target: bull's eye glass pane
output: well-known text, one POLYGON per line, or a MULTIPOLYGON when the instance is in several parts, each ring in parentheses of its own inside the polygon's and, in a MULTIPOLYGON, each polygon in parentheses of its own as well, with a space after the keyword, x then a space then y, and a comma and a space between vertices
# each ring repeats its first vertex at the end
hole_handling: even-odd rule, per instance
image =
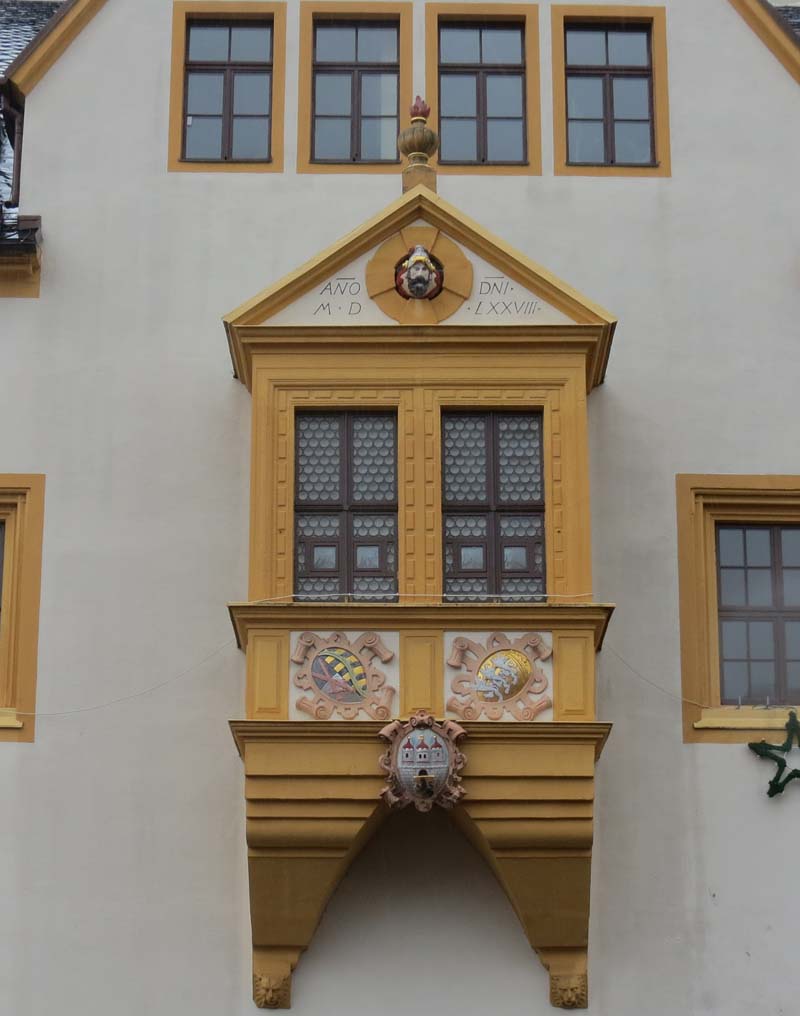
POLYGON ((800 560, 800 527, 719 525, 717 529, 717 551, 720 633, 721 687, 723 704, 776 704, 797 702, 800 691, 800 563, 795 567, 792 562, 800 560))
POLYGON ((399 158, 396 142, 399 129, 399 99, 398 26, 371 24, 319 24, 315 30, 315 61, 313 99, 312 156, 313 161, 344 162, 397 162, 399 158))
POLYGON ((444 163, 524 163, 526 159, 524 36, 522 27, 514 25, 441 25, 439 31, 439 63, 440 161, 444 163))
POLYGON ((442 415, 443 492, 445 597, 450 600, 498 598, 512 600, 538 600, 544 593, 544 501, 541 438, 542 416, 537 412, 499 412, 477 413, 453 412, 442 415))
POLYGON ((650 64, 649 28, 622 30, 595 26, 569 28, 565 35, 567 142, 567 161, 572 164, 621 165, 652 165, 654 158, 654 139, 651 95, 652 79, 650 64))
POLYGON ((392 412, 341 412, 331 413, 299 412, 295 419, 295 595, 298 599, 315 601, 351 599, 375 601, 395 600, 397 592, 397 485, 396 470, 397 420, 392 412))
POLYGON ((230 25, 189 24, 186 59, 183 158, 210 161, 242 160, 269 161, 270 154, 272 26, 264 23, 242 23, 230 25))

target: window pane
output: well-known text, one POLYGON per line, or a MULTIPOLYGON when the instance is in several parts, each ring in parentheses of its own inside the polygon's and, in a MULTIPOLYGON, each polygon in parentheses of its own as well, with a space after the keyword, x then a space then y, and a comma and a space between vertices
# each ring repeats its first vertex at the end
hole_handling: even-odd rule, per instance
POLYGON ((566 47, 567 63, 571 65, 602 65, 606 64, 605 39, 605 32, 601 30, 593 31, 587 31, 567 30, 566 35, 566 47))
POLYGON ((605 163, 605 147, 602 123, 570 121, 568 125, 568 160, 572 163, 605 163))
POLYGON ((449 75, 442 75, 440 83, 441 91, 440 99, 442 116, 475 116, 477 108, 477 78, 472 75, 449 75))
POLYGON ((649 66, 648 45, 648 33, 644 31, 609 31, 608 36, 609 64, 621 66, 649 66))
POLYGON ((770 531, 765 529, 755 529, 749 528, 745 532, 747 562, 748 566, 771 566, 770 531))
POLYGON ((800 703, 800 663, 789 663, 787 666, 787 696, 790 703, 795 704, 800 703))
POLYGON ((187 158, 218 160, 222 158, 222 119, 215 117, 196 117, 188 117, 186 132, 185 154, 187 158))
POLYGON ((338 537, 340 533, 340 521, 338 515, 304 514, 296 514, 296 528, 298 536, 311 537, 338 537))
POLYGON ((485 537, 487 533, 487 521, 484 515, 446 515, 445 520, 445 533, 447 537, 465 537, 470 538, 485 537))
POLYGON ((440 63, 480 63, 480 33, 478 28, 460 27, 441 27, 440 32, 440 63))
POLYGON ((758 701, 765 701, 768 695, 774 702, 776 697, 775 678, 775 670, 774 663, 768 662, 752 662, 750 666, 751 697, 758 701))
POLYGON ((773 626, 772 622, 749 622, 749 654, 751 659, 771 660, 775 658, 773 626))
POLYGON ((782 561, 785 566, 800 566, 800 529, 794 528, 781 529, 781 547, 782 561))
POLYGON ((443 416, 444 476, 444 500, 451 503, 484 503, 488 500, 487 483, 486 417, 455 414, 443 416))
POLYGON ((649 105, 649 88, 647 79, 637 78, 613 78, 613 91, 614 113, 615 119, 649 119, 650 114, 649 105))
POLYGON ((745 590, 744 569, 738 569, 722 568, 720 572, 720 604, 736 606, 745 604, 745 590))
POLYGON ((503 550, 503 569, 506 571, 526 571, 528 567, 527 558, 527 548, 523 546, 506 546, 503 550))
POLYGON ((784 628, 786 648, 786 658, 792 660, 800 660, 800 621, 787 621, 784 628))
POLYGON ((343 118, 315 119, 314 138, 314 157, 318 159, 347 160, 351 159, 350 140, 350 120, 343 118))
POLYGON ((362 120, 361 127, 360 153, 361 159, 365 161, 376 160, 396 160, 398 156, 397 148, 398 126, 396 117, 389 118, 366 118, 362 120))
POLYGON ((523 113, 522 77, 515 75, 487 75, 486 79, 487 99, 487 116, 492 117, 521 117, 523 113))
POLYGON ((188 77, 187 98, 187 114, 221 114, 223 110, 223 74, 190 73, 188 77))
POLYGON ((602 119, 604 114, 603 83, 602 77, 568 77, 567 82, 567 109, 569 117, 602 119))
POLYGON ((377 63, 397 63, 397 29, 388 27, 359 27, 358 32, 358 62, 377 63))
POLYGON ((257 114, 268 115, 270 110, 270 74, 239 73, 234 76, 234 93, 233 110, 234 114, 257 114))
POLYGON ((313 566, 314 570, 335 570, 337 567, 337 548, 334 546, 315 546, 313 549, 313 566))
POLYGON ((356 567, 361 570, 378 570, 380 567, 380 550, 379 546, 365 545, 356 546, 356 567))
POLYGON ((616 122, 614 127, 615 133, 615 158, 617 163, 624 163, 643 164, 651 162, 651 138, 650 123, 645 123, 616 122))
POLYGON ((477 546, 462 546, 460 549, 460 570, 471 570, 481 571, 485 570, 485 556, 483 547, 477 546))
POLYGON ((721 626, 723 655, 724 659, 737 659, 742 660, 747 658, 747 624, 743 621, 723 621, 721 626))
POLYGON ((770 570, 764 569, 747 569, 747 601, 749 606, 772 606, 772 574, 770 570))
POLYGON ((297 414, 296 423, 297 471, 297 501, 309 503, 332 503, 342 500, 342 492, 340 488, 340 436, 341 418, 333 414, 297 414))
POLYGON ((719 528, 718 532, 719 540, 719 562, 721 566, 744 566, 744 552, 743 529, 719 528))
POLYGON ((477 125, 475 121, 467 120, 441 120, 441 159, 453 161, 472 162, 477 161, 477 125))
POLYGON ((271 54, 271 28, 267 26, 241 26, 231 28, 231 60, 246 62, 269 62, 271 54))
POLYGON ((542 515, 524 516, 513 516, 500 517, 500 536, 505 537, 520 538, 524 537, 541 538, 543 534, 543 519, 542 515))
POLYGON ((522 64, 522 32, 520 28, 514 27, 505 28, 493 27, 482 29, 482 63, 487 64, 522 64))
POLYGON ((397 116, 397 74, 366 74, 361 76, 361 111, 363 116, 373 116, 386 115, 397 116))
POLYGON ((234 118, 232 136, 232 158, 237 159, 267 159, 269 155, 269 118, 263 117, 248 117, 246 118, 234 118))
POLYGON ((316 61, 321 62, 354 62, 356 54, 356 31, 354 27, 327 26, 317 26, 316 31, 316 61))
POLYGON ((785 605, 790 606, 795 606, 800 605, 800 569, 785 569, 783 573, 783 596, 785 605))
POLYGON ((315 78, 315 114, 330 114, 349 115, 351 111, 352 95, 350 74, 335 75, 331 74, 317 74, 315 78))
POLYGON ((229 28, 225 27, 208 27, 194 25, 189 28, 189 45, 188 56, 190 61, 227 61, 228 57, 229 28))
POLYGON ((524 162, 523 124, 521 120, 489 120, 487 126, 487 161, 492 162, 524 162))
POLYGON ((725 662, 723 666, 723 679, 722 696, 723 700, 736 702, 739 697, 748 698, 748 664, 741 662, 725 662))
POLYGON ((395 464, 396 460, 396 418, 389 414, 355 414, 352 418, 352 438, 351 459, 352 501, 390 503, 396 500, 395 464))

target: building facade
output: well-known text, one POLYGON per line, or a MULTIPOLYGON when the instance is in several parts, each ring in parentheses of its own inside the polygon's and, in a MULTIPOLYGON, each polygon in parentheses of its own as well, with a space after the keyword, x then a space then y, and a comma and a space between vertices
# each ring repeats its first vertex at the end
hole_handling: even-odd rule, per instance
POLYGON ((0 432, 0 780, 3 788, 0 1012, 247 1014, 256 1007, 361 1016, 431 1005, 444 1012, 546 1013, 554 1006, 616 1015, 788 1013, 800 984, 793 955, 793 846, 800 823, 790 709, 800 702, 800 463, 795 441, 798 314, 798 19, 757 0, 665 0, 660 4, 483 4, 317 0, 73 0, 0 4, 3 223, 0 227, 0 342, 5 381, 0 432), (389 807, 402 784, 409 807, 389 807))

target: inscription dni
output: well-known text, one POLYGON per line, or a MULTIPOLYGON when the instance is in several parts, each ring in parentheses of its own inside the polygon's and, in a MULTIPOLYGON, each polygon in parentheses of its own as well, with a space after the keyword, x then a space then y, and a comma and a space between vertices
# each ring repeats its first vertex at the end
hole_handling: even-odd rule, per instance
POLYGON ((541 305, 540 301, 526 296, 522 299, 515 295, 517 289, 514 283, 504 275, 484 276, 478 280, 477 290, 479 299, 465 308, 476 317, 493 317, 497 318, 514 317, 533 317, 541 305))
POLYGON ((361 314, 362 306, 361 301, 353 298, 361 296, 362 284, 355 277, 337 276, 325 283, 317 293, 320 300, 313 313, 315 317, 331 317, 335 315, 344 314, 349 317, 356 317, 361 314))

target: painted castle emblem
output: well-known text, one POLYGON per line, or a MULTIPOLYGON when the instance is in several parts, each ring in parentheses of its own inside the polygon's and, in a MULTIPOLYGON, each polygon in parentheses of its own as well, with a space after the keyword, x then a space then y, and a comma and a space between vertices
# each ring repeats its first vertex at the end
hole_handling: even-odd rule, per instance
POLYGON ((447 710, 466 720, 488 719, 500 720, 507 712, 512 718, 523 721, 530 721, 552 705, 552 698, 547 692, 550 681, 538 662, 550 658, 553 652, 538 633, 527 633, 513 640, 502 633, 496 632, 489 635, 484 645, 465 636, 458 636, 453 639, 447 665, 460 671, 451 682, 452 697, 447 701, 447 710))
POLYGON ((419 710, 405 722, 397 720, 380 730, 379 737, 390 744, 380 760, 381 766, 387 774, 386 785, 380 795, 391 808, 401 808, 413 803, 418 811, 430 811, 434 804, 450 809, 463 795, 460 773, 466 760, 456 743, 467 734, 459 725, 449 720, 438 722, 426 710, 419 710))
POLYGON ((355 719, 362 711, 374 720, 388 720, 391 715, 391 704, 396 690, 387 685, 386 676, 377 666, 377 662, 388 663, 394 656, 375 631, 363 633, 351 643, 343 632, 333 632, 329 637, 311 632, 303 632, 298 639, 291 657, 292 662, 300 666, 294 677, 294 685, 311 695, 299 697, 295 707, 316 719, 328 721, 334 714, 345 719, 355 719))
POLYGON ((397 264, 395 271, 395 289, 405 299, 434 299, 442 290, 444 283, 444 270, 442 264, 428 252, 423 245, 418 244, 397 264))

